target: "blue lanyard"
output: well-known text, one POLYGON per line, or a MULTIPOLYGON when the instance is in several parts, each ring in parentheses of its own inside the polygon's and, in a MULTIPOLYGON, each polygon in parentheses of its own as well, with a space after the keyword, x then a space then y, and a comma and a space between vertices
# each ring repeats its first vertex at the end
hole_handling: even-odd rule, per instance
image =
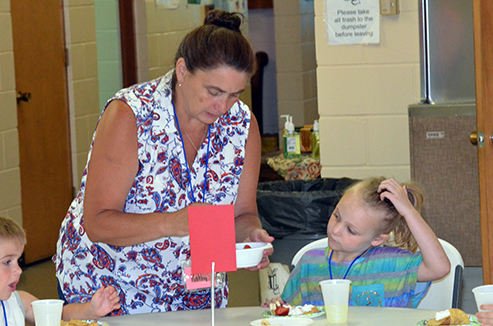
MULTIPOLYGON (((189 168, 186 156, 185 148, 181 131, 175 108, 173 100, 172 102, 174 114, 175 119, 178 130, 182 144, 185 161, 186 165, 190 188, 190 195, 192 200, 192 204, 196 202, 194 195, 193 187, 191 181, 191 177, 189 168)), ((208 164, 210 143, 210 124, 208 127, 207 148, 206 165, 204 175, 204 180, 203 193, 202 202, 205 202, 205 197, 207 181, 208 164)))
MULTIPOLYGON (((358 256, 352 261, 343 278, 343 279, 347 279, 346 278, 351 268, 355 262, 357 260, 365 254, 369 249, 366 249, 365 251, 358 256)), ((330 255, 329 256, 329 269, 330 279, 333 279, 332 275, 331 264, 332 259, 332 255, 334 251, 331 251, 330 255)))
POLYGON ((3 310, 4 316, 5 326, 8 326, 7 319, 6 311, 3 300, 1 302, 3 310))

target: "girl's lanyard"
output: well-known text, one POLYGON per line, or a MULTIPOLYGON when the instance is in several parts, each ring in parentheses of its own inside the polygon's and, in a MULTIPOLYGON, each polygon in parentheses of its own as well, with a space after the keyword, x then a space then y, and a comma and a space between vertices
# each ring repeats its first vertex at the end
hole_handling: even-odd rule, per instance
MULTIPOLYGON (((346 278, 351 268, 356 261, 357 260, 365 254, 369 249, 366 249, 366 250, 354 259, 349 266, 349 267, 346 271, 344 276, 343 279, 347 279, 346 278)), ((331 266, 332 258, 333 251, 332 250, 329 256, 329 269, 330 279, 333 279, 332 274, 331 266)))
POLYGON ((3 310, 4 316, 5 326, 8 326, 7 319, 6 311, 5 306, 3 300, 1 302, 3 310))
MULTIPOLYGON (((190 194, 192 199, 192 203, 196 202, 194 195, 193 187, 192 185, 191 176, 187 160, 186 155, 183 139, 175 109, 174 102, 172 101, 173 108, 175 120, 182 144, 184 157, 185 159, 185 164, 187 169, 187 173, 190 187, 190 194)), ((205 197, 207 181, 208 163, 209 156, 210 134, 210 124, 208 127, 207 146, 206 167, 205 165, 204 180, 203 193, 202 202, 205 202, 205 197)))

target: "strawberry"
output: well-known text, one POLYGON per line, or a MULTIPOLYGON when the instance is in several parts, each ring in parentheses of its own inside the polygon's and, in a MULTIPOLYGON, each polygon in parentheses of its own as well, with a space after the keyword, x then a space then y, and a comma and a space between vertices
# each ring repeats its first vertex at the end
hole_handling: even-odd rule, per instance
POLYGON ((290 308, 288 307, 282 306, 278 306, 275 311, 275 315, 278 316, 287 316, 289 314, 290 308))

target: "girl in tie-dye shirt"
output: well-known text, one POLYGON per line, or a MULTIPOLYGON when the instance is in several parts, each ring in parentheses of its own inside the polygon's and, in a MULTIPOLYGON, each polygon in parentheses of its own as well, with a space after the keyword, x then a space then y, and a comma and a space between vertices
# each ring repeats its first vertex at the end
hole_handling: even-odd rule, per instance
POLYGON ((429 282, 445 277, 450 272, 450 263, 437 237, 419 213, 422 200, 422 193, 412 184, 398 184, 394 179, 372 178, 356 183, 345 192, 330 218, 327 226, 328 244, 327 249, 312 250, 305 253, 291 274, 281 296, 276 300, 297 305, 309 303, 316 305, 324 305, 319 282, 328 279, 351 279, 351 293, 349 297, 349 305, 369 306, 416 307, 429 288, 429 282), (426 282, 424 286, 417 288, 417 282, 426 282))

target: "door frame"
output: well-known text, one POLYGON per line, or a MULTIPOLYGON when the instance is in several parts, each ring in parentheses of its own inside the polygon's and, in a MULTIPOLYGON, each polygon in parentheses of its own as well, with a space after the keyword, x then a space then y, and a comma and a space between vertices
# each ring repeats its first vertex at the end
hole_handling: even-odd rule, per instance
POLYGON ((118 0, 120 29, 120 40, 122 60, 122 67, 123 87, 128 87, 136 83, 138 79, 137 72, 137 56, 134 11, 134 2, 126 0, 118 0))
POLYGON ((483 131, 485 135, 485 147, 478 147, 478 158, 481 228, 483 272, 483 280, 484 284, 488 284, 493 283, 493 256, 493 197, 493 169, 489 168, 493 165, 493 142, 491 137, 493 134, 493 19, 493 2, 490 0, 474 0, 473 4, 474 22, 475 64, 476 81, 477 131, 483 131))

